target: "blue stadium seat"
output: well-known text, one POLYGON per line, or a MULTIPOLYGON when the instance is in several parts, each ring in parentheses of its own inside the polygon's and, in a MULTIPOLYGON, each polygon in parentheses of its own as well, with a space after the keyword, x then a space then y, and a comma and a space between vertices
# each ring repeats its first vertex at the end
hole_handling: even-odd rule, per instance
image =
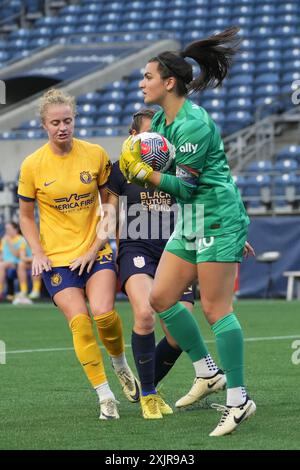
POLYGON ((75 136, 82 139, 86 139, 89 138, 94 137, 94 131, 91 129, 87 129, 81 128, 83 129, 79 129, 75 130, 75 136))
POLYGON ((279 50, 282 46, 282 42, 281 40, 277 38, 272 36, 272 37, 261 39, 258 41, 257 42, 257 49, 260 50, 270 50, 268 49, 275 50, 279 50))
POLYGON ((193 18, 195 19, 190 19, 186 21, 186 27, 187 31, 196 30, 199 28, 201 30, 202 28, 202 30, 206 27, 207 21, 205 18, 193 18))
POLYGON ((280 94, 280 87, 276 84, 266 84, 264 85, 258 86, 258 87, 254 89, 255 97, 255 98, 264 97, 273 97, 280 94))
POLYGON ((277 13, 278 15, 282 15, 289 14, 296 15, 300 13, 299 2, 292 2, 289 1, 285 2, 281 2, 280 5, 277 6, 277 13))
POLYGON ((144 107, 144 104, 140 102, 132 102, 127 104, 126 104, 123 110, 123 113, 128 114, 132 114, 138 111, 143 107, 144 107))
POLYGON ((37 119, 31 119, 33 120, 25 121, 19 126, 19 129, 29 129, 40 128, 41 126, 41 124, 39 120, 37 119))
POLYGON ((254 73, 255 69, 255 67, 253 63, 251 62, 237 62, 231 67, 230 72, 233 75, 237 74, 241 74, 250 73, 250 74, 254 73))
POLYGON ((214 99, 225 100, 225 99, 227 95, 226 90, 226 86, 221 86, 223 87, 212 89, 208 89, 206 90, 201 94, 200 103, 204 100, 203 99, 207 100, 210 99, 210 100, 214 99))
POLYGON ((252 23, 252 27, 255 28, 264 27, 262 26, 270 27, 274 27, 274 26, 276 23, 276 16, 274 15, 268 14, 266 15, 262 14, 264 15, 255 16, 253 21, 252 23))
POLYGON ((20 136, 20 138, 31 139, 44 139, 46 135, 45 132, 46 131, 33 129, 24 132, 23 137, 20 136))
POLYGON ((293 60, 299 60, 300 58, 300 47, 295 47, 289 50, 285 50, 283 54, 283 68, 286 69, 286 61, 293 62, 293 60))
POLYGON ((225 110, 225 104, 224 100, 216 98, 212 99, 203 99, 201 106, 207 110, 209 112, 211 112, 216 111, 221 112, 225 110))
POLYGON ((258 54, 256 56, 256 60, 257 62, 276 61, 280 61, 282 57, 282 53, 281 50, 275 49, 267 49, 269 50, 265 50, 258 52, 258 54))
POLYGON ((101 116, 119 116, 120 112, 121 114, 122 109, 121 105, 117 103, 112 102, 110 103, 105 103, 99 106, 98 110, 98 114, 101 116))
POLYGON ((278 84, 280 80, 280 77, 278 73, 264 73, 256 76, 255 81, 255 85, 275 84, 278 84))
POLYGON ((296 35, 298 36, 287 37, 289 38, 281 38, 277 40, 281 42, 281 48, 284 49, 288 49, 299 48, 300 46, 300 35, 296 35))
POLYGON ((90 117, 78 117, 76 121, 76 122, 77 127, 81 127, 85 128, 88 127, 93 127, 94 125, 94 119, 90 117))
POLYGON ((143 102, 144 100, 144 96, 142 91, 140 90, 135 90, 137 91, 131 90, 126 96, 125 100, 126 102, 139 101, 143 102))
MULTIPOLYGON (((180 20, 184 20, 186 15, 186 7, 182 7, 184 8, 175 8, 166 10, 164 14, 164 20, 167 21, 173 20, 175 19, 180 20)), ((172 1, 172 5, 173 7, 173 3, 172 1)))
MULTIPOLYGON (((123 13, 122 16, 122 21, 134 22, 139 21, 139 22, 144 20, 143 14, 142 11, 125 11, 124 15, 123 13)), ((115 20, 116 22, 116 17, 115 20)), ((118 19, 120 19, 119 17, 118 19)))
POLYGON ((172 31, 174 30, 180 32, 185 30, 185 24, 184 20, 180 20, 175 19, 168 21, 167 20, 164 24, 164 28, 168 31, 172 31))
POLYGON ((229 99, 227 103, 227 112, 232 113, 230 112, 239 111, 247 111, 251 113, 252 113, 253 108, 253 104, 251 99, 242 97, 243 98, 239 98, 229 99))
POLYGON ((112 23, 116 22, 116 23, 120 22, 123 18, 121 12, 109 12, 111 13, 101 14, 98 18, 99 24, 104 23, 112 23))
POLYGON ((99 101, 103 104, 106 103, 110 103, 114 102, 119 103, 119 104, 123 102, 126 96, 124 91, 120 90, 111 90, 109 91, 105 91, 101 94, 100 99, 99 101))
POLYGON ((274 178, 273 194, 277 199, 277 201, 283 201, 286 203, 291 203, 295 202, 296 195, 297 191, 297 183, 298 183, 296 175, 292 174, 283 174, 274 178))
POLYGON ((235 63, 239 63, 240 62, 244 63, 248 62, 252 62, 254 63, 256 59, 256 54, 254 51, 250 50, 241 50, 243 51, 239 52, 235 58, 235 63))
POLYGON ((230 134, 235 132, 249 125, 253 122, 253 117, 249 112, 245 111, 236 111, 238 112, 233 112, 228 114, 227 116, 226 123, 224 130, 226 134, 230 134))
POLYGON ((91 104, 91 105, 95 104, 96 105, 101 102, 101 94, 97 92, 88 92, 88 93, 81 95, 77 97, 77 101, 78 105, 83 105, 87 103, 91 104))
POLYGON ((291 145, 283 147, 277 154, 276 157, 276 161, 285 160, 296 160, 300 163, 300 145, 291 145))
POLYGON ((253 87, 250 85, 242 85, 238 86, 230 87, 228 89, 228 94, 227 92, 228 99, 233 98, 238 98, 236 97, 243 98, 252 98, 253 94, 253 87))
POLYGON ((126 83, 123 81, 117 80, 105 86, 105 90, 103 91, 120 90, 125 91, 126 89, 126 83))
POLYGON ((101 17, 94 13, 88 13, 90 14, 85 14, 77 18, 79 19, 77 20, 79 25, 91 25, 99 23, 99 21, 101 17))
POLYGON ((96 121, 96 125, 99 126, 103 126, 107 127, 116 126, 120 125, 120 120, 119 116, 111 115, 106 115, 108 116, 99 117, 96 121))
POLYGON ((292 159, 280 159, 278 160, 277 160, 274 166, 274 170, 277 172, 292 172, 297 170, 298 169, 298 165, 296 160, 292 159))
POLYGON ((263 174, 259 174, 257 175, 246 178, 245 186, 243 192, 243 198, 252 198, 262 203, 269 203, 271 194, 271 176, 263 174))
POLYGON ((257 64, 256 69, 256 73, 259 74, 272 72, 270 73, 280 73, 281 71, 281 62, 279 61, 270 61, 266 60, 265 62, 260 62, 262 63, 257 64))
POLYGON ((49 46, 51 42, 50 39, 41 37, 42 38, 35 38, 29 41, 27 47, 32 49, 49 46))
POLYGON ((253 85, 253 83, 254 79, 253 74, 248 73, 250 74, 238 74, 233 76, 229 75, 228 82, 227 81, 229 87, 244 85, 253 85))
POLYGON ((285 37, 289 36, 292 37, 297 36, 297 29, 295 26, 291 25, 285 25, 277 27, 276 27, 274 32, 279 38, 281 37, 285 37))
POLYGON ((98 137, 114 137, 120 135, 120 133, 119 129, 111 127, 106 127, 108 128, 99 128, 94 131, 94 135, 98 137))
POLYGON ((145 4, 143 0, 136 0, 132 1, 128 0, 130 1, 124 2, 124 10, 129 11, 139 11, 139 10, 143 11, 145 6, 145 4))
POLYGON ((86 103, 82 105, 78 105, 77 110, 79 116, 92 116, 97 113, 97 106, 94 104, 93 104, 86 103))
POLYGON ((250 162, 245 169, 246 172, 251 172, 260 173, 264 172, 265 173, 270 173, 273 169, 273 165, 271 161, 269 160, 259 160, 261 161, 250 162))

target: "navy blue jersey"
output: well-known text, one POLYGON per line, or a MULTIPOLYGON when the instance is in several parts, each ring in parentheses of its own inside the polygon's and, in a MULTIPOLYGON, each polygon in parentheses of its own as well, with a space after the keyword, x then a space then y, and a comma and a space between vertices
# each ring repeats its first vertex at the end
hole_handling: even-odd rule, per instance
POLYGON ((119 162, 114 162, 106 187, 107 191, 115 195, 119 198, 119 206, 121 209, 120 216, 119 253, 130 244, 141 245, 157 256, 160 257, 166 243, 174 229, 174 221, 177 207, 175 199, 169 194, 159 190, 141 187, 126 180, 119 168, 119 162))

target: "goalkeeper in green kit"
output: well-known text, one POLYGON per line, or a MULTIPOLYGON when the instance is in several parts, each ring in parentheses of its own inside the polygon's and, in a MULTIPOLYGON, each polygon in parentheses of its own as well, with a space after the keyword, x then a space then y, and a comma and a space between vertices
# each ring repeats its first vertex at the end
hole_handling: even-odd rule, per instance
POLYGON ((173 174, 158 173, 140 159, 139 142, 129 138, 124 142, 120 159, 120 169, 128 180, 151 185, 176 197, 180 210, 175 230, 166 246, 158 266, 150 299, 153 308, 164 322, 181 349, 187 352, 195 368, 196 378, 190 391, 176 403, 177 408, 186 406, 214 391, 218 391, 227 385, 227 397, 226 406, 214 405, 223 412, 220 421, 209 436, 221 436, 231 433, 242 422, 252 415, 256 409, 255 403, 247 394, 244 381, 243 338, 241 326, 233 311, 233 295, 237 264, 241 262, 246 243, 249 220, 238 190, 232 179, 218 128, 205 110, 185 97, 190 92, 219 86, 226 76, 238 43, 237 28, 231 28, 206 39, 193 42, 179 53, 163 52, 148 61, 140 87, 144 95, 144 101, 147 105, 159 104, 162 109, 153 117, 151 129, 165 136, 175 147, 176 153, 173 165, 173 174), (218 353, 224 372, 218 368, 209 353, 196 321, 190 312, 178 301, 188 285, 193 281, 195 264, 199 281, 202 309, 215 335, 218 353), (192 67, 184 57, 195 59, 201 69, 199 75, 194 78, 192 67))

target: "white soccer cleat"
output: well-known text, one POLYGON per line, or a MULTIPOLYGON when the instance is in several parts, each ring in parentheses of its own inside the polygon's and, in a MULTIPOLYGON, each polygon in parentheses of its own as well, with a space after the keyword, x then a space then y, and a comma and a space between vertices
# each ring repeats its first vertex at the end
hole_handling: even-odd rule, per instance
POLYGON ((128 367, 117 370, 113 367, 115 373, 121 385, 123 392, 128 400, 133 403, 138 402, 140 398, 140 392, 138 382, 130 368, 128 367))
POLYGON ((202 399, 211 393, 215 393, 226 388, 226 376, 220 369, 213 377, 207 378, 195 378, 193 385, 189 392, 175 403, 175 406, 178 408, 188 406, 202 399))
POLYGON ((216 437, 226 435, 232 433, 236 428, 240 424, 256 412, 256 406, 254 402, 248 398, 246 402, 242 405, 238 407, 232 407, 224 406, 217 404, 212 404, 211 407, 223 412, 222 416, 217 426, 209 435, 216 437))
POLYGON ((21 293, 16 294, 16 295, 13 301, 12 302, 13 305, 29 305, 33 303, 26 295, 20 292, 21 293))
POLYGON ((119 419, 119 415, 117 405, 118 403, 120 403, 115 400, 110 398, 111 399, 107 399, 100 401, 100 414, 99 419, 104 420, 106 420, 119 419))

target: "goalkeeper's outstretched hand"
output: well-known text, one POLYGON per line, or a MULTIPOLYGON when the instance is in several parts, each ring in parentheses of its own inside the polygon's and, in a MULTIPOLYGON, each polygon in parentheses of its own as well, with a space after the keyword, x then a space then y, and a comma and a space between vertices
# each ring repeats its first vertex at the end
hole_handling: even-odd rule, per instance
POLYGON ((125 140, 123 144, 119 162, 120 169, 123 174, 127 180, 134 182, 145 182, 153 172, 152 167, 141 160, 140 153, 140 140, 134 141, 132 135, 125 140))

